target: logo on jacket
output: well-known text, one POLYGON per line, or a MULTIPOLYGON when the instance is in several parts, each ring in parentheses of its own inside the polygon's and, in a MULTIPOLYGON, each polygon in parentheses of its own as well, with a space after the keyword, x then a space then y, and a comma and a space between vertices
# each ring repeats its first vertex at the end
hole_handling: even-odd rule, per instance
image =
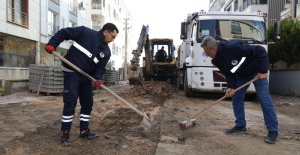
POLYGON ((234 67, 235 66, 238 64, 238 61, 236 60, 232 60, 231 63, 234 67))
POLYGON ((103 52, 101 52, 100 55, 101 58, 105 58, 103 57, 105 56, 103 52))

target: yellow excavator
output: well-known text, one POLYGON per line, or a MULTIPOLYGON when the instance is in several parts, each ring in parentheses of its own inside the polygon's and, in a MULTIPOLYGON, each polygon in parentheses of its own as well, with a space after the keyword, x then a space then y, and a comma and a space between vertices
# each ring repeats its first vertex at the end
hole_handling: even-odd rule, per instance
POLYGON ((174 56, 175 47, 173 43, 173 39, 167 38, 153 38, 149 39, 148 30, 149 32, 149 26, 143 25, 140 36, 137 43, 137 49, 132 51, 133 56, 131 60, 131 63, 129 75, 129 85, 143 85, 143 81, 148 81, 152 80, 157 81, 167 81, 167 82, 175 85, 177 76, 176 63, 175 54, 174 56), (144 64, 140 68, 140 57, 143 51, 143 47, 145 52, 142 63, 144 64), (159 54, 163 50, 163 55, 159 54))

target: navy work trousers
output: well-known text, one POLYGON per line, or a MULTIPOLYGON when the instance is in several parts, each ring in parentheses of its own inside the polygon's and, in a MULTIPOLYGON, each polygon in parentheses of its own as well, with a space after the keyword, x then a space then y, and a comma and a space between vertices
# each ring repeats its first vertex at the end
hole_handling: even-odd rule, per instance
MULTIPOLYGON (((253 83, 255 87, 261 106, 263 114, 265 124, 267 127, 268 131, 277 131, 278 133, 278 122, 277 117, 273 103, 272 99, 269 92, 268 81, 268 79, 259 79, 254 82, 253 83)), ((236 92, 232 97, 232 101, 234 114, 236 118, 236 126, 239 126, 246 127, 245 113, 244 104, 244 100, 246 93, 247 90, 249 86, 247 86, 242 89, 236 92)), ((237 83, 236 87, 238 87, 244 84, 254 78, 258 73, 257 73, 245 78, 237 77, 237 83)))
POLYGON ((93 101, 93 89, 92 82, 88 79, 79 73, 77 72, 64 72, 64 88, 63 99, 64 105, 62 117, 62 122, 61 131, 69 131, 71 130, 71 126, 74 116, 78 98, 81 106, 80 115, 80 131, 82 131, 88 129, 91 111, 92 111, 93 101))

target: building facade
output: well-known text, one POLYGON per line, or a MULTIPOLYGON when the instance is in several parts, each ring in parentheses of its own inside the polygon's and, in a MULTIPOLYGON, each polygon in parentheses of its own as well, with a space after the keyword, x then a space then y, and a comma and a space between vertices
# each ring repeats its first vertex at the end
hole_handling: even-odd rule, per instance
POLYGON ((116 69, 124 67, 125 56, 127 59, 127 63, 130 59, 131 53, 127 50, 133 48, 129 42, 134 42, 131 40, 132 36, 131 30, 131 26, 134 21, 133 17, 125 5, 125 1, 121 0, 88 0, 87 3, 87 22, 88 20, 87 26, 95 30, 101 29, 104 24, 109 22, 114 24, 118 27, 119 31, 118 37, 109 45, 111 50, 112 54, 110 61, 108 65, 111 69, 116 69))
MULTIPOLYGON (((117 69, 123 67, 125 56, 127 49, 131 48, 130 40, 131 36, 130 29, 131 22, 133 22, 133 18, 122 0, 1 0, 0 3, 0 21, 1 25, 0 30, 0 79, 9 80, 29 79, 29 64, 37 64, 50 66, 52 65, 57 66, 61 65, 61 61, 53 55, 48 54, 44 49, 45 45, 54 34, 59 30, 66 27, 86 26, 99 31, 105 23, 110 22, 115 23, 120 31, 118 36, 114 42, 109 45, 112 51, 112 55, 109 67, 117 69), (128 38, 128 46, 124 46, 127 42, 124 41, 128 38)), ((63 41, 56 50, 60 55, 65 55, 68 49, 71 45, 73 41, 63 41)), ((128 60, 130 60, 130 54, 128 54, 128 60)))
POLYGON ((267 16, 267 20, 268 20, 267 26, 274 23, 279 21, 285 18, 291 18, 289 17, 295 18, 299 17, 300 13, 299 14, 297 10, 298 6, 300 8, 298 4, 298 0, 210 0, 209 11, 222 11, 243 12, 255 12, 259 11, 263 13, 267 16))

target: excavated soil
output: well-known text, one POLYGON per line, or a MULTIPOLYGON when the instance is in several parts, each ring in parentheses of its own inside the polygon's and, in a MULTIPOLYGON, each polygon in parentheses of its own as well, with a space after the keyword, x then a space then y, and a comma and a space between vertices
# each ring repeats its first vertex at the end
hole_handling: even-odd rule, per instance
POLYGON ((157 144, 160 139, 160 122, 162 118, 162 108, 164 101, 171 97, 175 89, 170 85, 164 82, 148 82, 142 86, 127 86, 111 88, 114 92, 141 111, 145 112, 149 117, 153 126, 151 130, 146 127, 143 123, 142 117, 119 100, 104 90, 98 90, 94 92, 94 103, 90 125, 91 130, 96 131, 100 133, 100 137, 93 140, 86 140, 78 138, 79 128, 79 115, 80 107, 78 102, 75 118, 72 125, 71 135, 72 147, 62 147, 60 144, 60 120, 62 108, 62 96, 58 96, 41 99, 28 99, 26 103, 17 104, 1 105, 0 112, 1 119, 2 117, 0 134, 13 134, 18 133, 17 137, 12 139, 4 144, 1 148, 1 153, 8 154, 91 154, 154 154, 157 144))
POLYGON ((42 94, 36 97, 35 93, 22 92, 0 97, 0 140, 0 154, 17 155, 77 155, 114 155, 163 155, 167 154, 174 155, 189 155, 226 154, 230 155, 237 154, 244 154, 248 155, 265 154, 281 155, 300 154, 300 97, 272 95, 278 116, 280 133, 280 140, 274 145, 264 143, 263 139, 267 132, 265 127, 261 110, 258 100, 245 102, 246 115, 248 134, 244 135, 224 135, 224 130, 234 125, 234 118, 230 99, 225 100, 207 110, 196 117, 197 121, 197 126, 184 130, 180 130, 179 123, 208 106, 223 95, 199 94, 194 98, 186 98, 183 91, 177 90, 165 82, 149 81, 142 86, 109 86, 111 90, 141 111, 146 113, 152 124, 152 129, 147 128, 143 121, 143 117, 138 114, 121 101, 103 89, 94 91, 94 104, 90 124, 91 130, 99 132, 101 136, 92 140, 79 139, 79 118, 80 104, 78 103, 74 120, 72 125, 71 136, 72 145, 68 147, 60 146, 60 123, 63 104, 61 95, 53 96, 42 94))

